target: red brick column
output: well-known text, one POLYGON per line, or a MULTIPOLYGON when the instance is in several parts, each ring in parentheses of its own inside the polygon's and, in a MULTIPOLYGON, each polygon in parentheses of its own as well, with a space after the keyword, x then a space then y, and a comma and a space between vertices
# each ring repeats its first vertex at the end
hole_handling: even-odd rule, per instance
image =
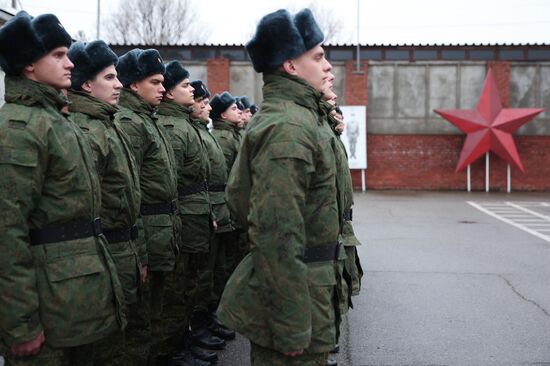
MULTIPOLYGON (((368 105, 368 61, 361 61, 359 71, 357 71, 357 65, 355 60, 348 60, 345 65, 345 84, 344 105, 368 105)), ((361 188, 362 183, 361 180, 361 170, 354 169, 356 170, 351 170, 352 178, 352 183, 355 188, 361 188)), ((369 175, 366 173, 366 180, 368 180, 369 175)), ((367 142, 367 150, 369 147, 369 140, 367 142)), ((367 160, 370 160, 367 152, 367 160)), ((367 131, 367 140, 368 140, 368 129, 367 131)))
POLYGON ((368 105, 368 61, 362 61, 358 73, 355 60, 348 60, 345 65, 345 86, 344 105, 368 105))
POLYGON ((225 91, 229 90, 230 71, 229 70, 229 59, 225 58, 217 58, 213 59, 207 59, 207 86, 212 95, 225 91))
POLYGON ((501 98, 502 103, 505 108, 509 107, 510 91, 510 61, 492 61, 487 63, 487 69, 492 68, 496 82, 501 98))

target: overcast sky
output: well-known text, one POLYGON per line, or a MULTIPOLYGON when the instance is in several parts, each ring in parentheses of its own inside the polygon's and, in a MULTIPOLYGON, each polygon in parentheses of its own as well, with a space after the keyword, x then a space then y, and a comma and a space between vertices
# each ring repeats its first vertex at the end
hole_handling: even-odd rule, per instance
MULTIPOLYGON (((359 0, 360 28, 360 42, 369 44, 382 43, 386 44, 501 43, 550 43, 550 0, 363 0, 359 0)), ((258 20, 267 13, 278 9, 291 7, 295 9, 309 4, 313 0, 202 0, 190 0, 198 13, 201 23, 208 27, 210 35, 208 42, 213 44, 226 43, 242 44, 249 40, 258 20)), ((20 5, 32 15, 50 12, 56 14, 72 36, 79 30, 84 30, 89 38, 95 39, 97 0, 17 0, 20 5)), ((355 43, 357 39, 357 12, 358 0, 316 0, 320 7, 334 10, 334 16, 342 19, 344 24, 342 41, 355 43)), ((101 16, 105 20, 116 8, 120 0, 101 0, 101 16)), ((12 0, 1 0, 10 4, 12 0)))

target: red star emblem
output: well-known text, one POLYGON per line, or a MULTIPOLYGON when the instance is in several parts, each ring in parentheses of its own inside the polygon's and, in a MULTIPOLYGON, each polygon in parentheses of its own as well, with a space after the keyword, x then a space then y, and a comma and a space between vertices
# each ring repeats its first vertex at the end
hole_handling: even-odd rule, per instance
POLYGON ((439 109, 433 110, 462 131, 467 134, 460 156, 459 161, 455 170, 457 172, 463 169, 490 150, 523 172, 524 170, 512 136, 513 132, 544 110, 539 108, 503 108, 492 70, 489 68, 484 84, 482 92, 475 109, 465 110, 443 110, 439 109))

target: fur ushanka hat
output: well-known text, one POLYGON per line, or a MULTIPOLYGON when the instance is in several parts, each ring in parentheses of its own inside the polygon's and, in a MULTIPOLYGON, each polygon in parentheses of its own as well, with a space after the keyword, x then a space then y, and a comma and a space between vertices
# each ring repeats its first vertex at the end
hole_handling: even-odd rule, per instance
POLYGON ((164 80, 163 85, 167 92, 173 88, 184 80, 189 78, 189 72, 177 61, 170 61, 166 66, 166 70, 164 76, 164 80))
POLYGON ((70 36, 61 24, 56 16, 52 14, 44 14, 34 18, 24 11, 20 11, 0 28, 0 65, 6 74, 16 76, 21 75, 24 67, 36 61, 55 48, 63 46, 70 47, 72 41, 70 36))
POLYGON ((316 22, 311 11, 306 8, 297 13, 293 18, 287 10, 281 9, 275 12, 268 14, 261 19, 257 27, 256 32, 252 39, 245 46, 248 53, 252 61, 255 71, 260 73, 274 71, 287 60, 296 58, 311 49, 323 42, 324 38, 323 33, 316 22))
POLYGON ((144 50, 137 48, 135 48, 120 57, 117 67, 118 78, 124 87, 128 87, 131 83, 140 81, 152 75, 165 73, 165 67, 159 53, 156 49, 150 49, 144 50))
POLYGON ((239 99, 242 104, 244 108, 244 110, 249 109, 251 106, 252 105, 249 100, 246 96, 243 96, 239 98, 239 99))
POLYGON ((209 98, 211 94, 210 93, 205 84, 200 80, 196 80, 192 82, 191 81, 191 85, 194 89, 194 99, 203 98, 209 98))
POLYGON ((254 104, 253 104, 250 106, 250 110, 253 116, 256 112, 257 114, 258 108, 255 104, 254 104))
POLYGON ((96 75, 107 67, 112 65, 116 66, 118 61, 118 57, 108 46, 103 40, 97 40, 89 43, 80 42, 76 42, 69 48, 68 56, 74 65, 74 69, 72 70, 71 87, 74 90, 80 90, 83 83, 88 80, 92 80, 96 75))
POLYGON ((221 94, 217 94, 210 100, 210 105, 212 109, 210 113, 210 117, 214 120, 220 118, 220 115, 228 109, 232 104, 236 103, 236 98, 232 96, 229 92, 225 91, 221 94))

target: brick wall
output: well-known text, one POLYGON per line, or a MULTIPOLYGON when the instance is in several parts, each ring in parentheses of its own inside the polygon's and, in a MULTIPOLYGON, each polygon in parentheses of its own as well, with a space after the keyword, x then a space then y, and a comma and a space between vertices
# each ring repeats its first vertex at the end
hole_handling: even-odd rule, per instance
POLYGON ((345 87, 344 94, 345 92, 344 105, 368 105, 368 62, 366 61, 361 62, 359 71, 357 71, 356 62, 352 60, 346 62, 345 67, 345 87))
MULTIPOLYGON (((464 136, 446 135, 368 135, 368 168, 366 175, 366 188, 371 189, 449 190, 466 190, 467 185, 466 170, 455 173, 455 169, 464 140, 464 136)), ((550 191, 550 136, 515 136, 516 145, 525 169, 525 174, 512 167, 512 190, 525 191, 550 191)), ((490 191, 506 191, 506 163, 491 152, 490 159, 490 191)), ((472 190, 485 190, 485 159, 481 158, 472 164, 471 169, 472 190)), ((360 171, 353 170, 352 174, 354 187, 361 189, 361 178, 360 171)))
POLYGON ((225 91, 228 91, 230 88, 230 63, 229 59, 223 58, 217 58, 215 59, 209 59, 207 62, 207 86, 212 95, 225 91))

